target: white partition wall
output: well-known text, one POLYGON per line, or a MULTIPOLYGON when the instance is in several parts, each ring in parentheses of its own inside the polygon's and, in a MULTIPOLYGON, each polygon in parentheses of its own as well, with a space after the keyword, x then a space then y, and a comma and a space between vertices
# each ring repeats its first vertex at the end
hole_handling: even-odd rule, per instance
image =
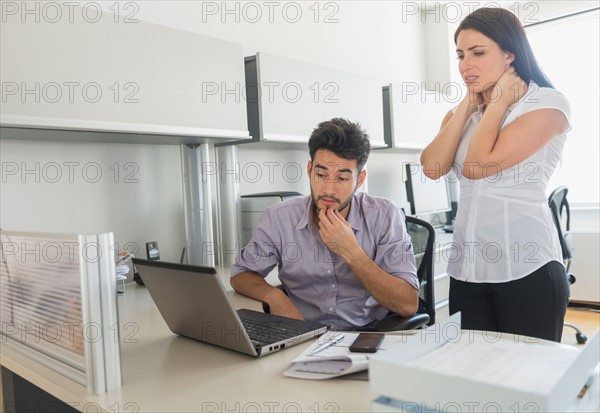
POLYGON ((1 231, 0 236, 1 258, 0 265, 0 338, 2 345, 12 347, 34 360, 78 382, 97 394, 121 387, 121 377, 114 255, 114 242, 112 234, 79 235, 75 234, 49 234, 1 231))

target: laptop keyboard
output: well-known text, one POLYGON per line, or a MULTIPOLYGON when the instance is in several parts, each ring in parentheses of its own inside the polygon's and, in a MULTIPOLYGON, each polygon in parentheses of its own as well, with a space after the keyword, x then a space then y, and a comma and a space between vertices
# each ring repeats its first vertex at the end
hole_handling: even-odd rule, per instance
POLYGON ((275 323, 269 324, 262 322, 258 322, 255 320, 240 318, 251 340, 266 343, 273 343, 285 340, 294 337, 298 336, 298 330, 293 328, 287 329, 284 325, 275 323))

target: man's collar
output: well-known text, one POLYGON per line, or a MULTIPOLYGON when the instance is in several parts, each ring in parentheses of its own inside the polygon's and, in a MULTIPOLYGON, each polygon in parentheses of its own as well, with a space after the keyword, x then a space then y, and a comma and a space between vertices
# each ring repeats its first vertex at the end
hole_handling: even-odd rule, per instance
POLYGON ((358 207, 360 202, 356 193, 355 193, 349 206, 350 207, 350 211, 347 218, 347 221, 355 231, 361 230, 364 224, 364 219, 361 208, 358 207))
POLYGON ((309 195, 307 197, 308 201, 305 205, 305 209, 303 214, 300 219, 295 229, 298 230, 304 228, 308 226, 308 220, 312 218, 312 214, 313 204, 312 197, 313 196, 309 195))

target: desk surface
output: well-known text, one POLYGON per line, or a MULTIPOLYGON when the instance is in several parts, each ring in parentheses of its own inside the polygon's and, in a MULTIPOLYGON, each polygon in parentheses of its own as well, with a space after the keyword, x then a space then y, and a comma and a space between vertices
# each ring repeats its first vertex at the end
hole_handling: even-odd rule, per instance
MULTIPOLYGON (((145 288, 133 283, 126 285, 126 294, 119 297, 119 312, 123 386, 116 390, 100 395, 91 394, 85 387, 69 379, 5 346, 0 353, 0 361, 2 365, 50 394, 79 410, 92 411, 170 412, 175 411, 244 411, 363 412, 371 410, 371 402, 377 396, 370 392, 368 382, 341 378, 324 381, 301 380, 283 377, 282 373, 310 342, 299 345, 261 359, 257 359, 172 334, 163 320, 145 288)), ((260 303, 232 292, 229 282, 229 268, 224 267, 217 269, 237 308, 260 309, 260 303)), ((276 271, 269 275, 271 283, 277 284, 276 271)), ((446 240, 451 240, 451 234, 444 234, 446 240)))
MULTIPOLYGON (((89 412, 103 411, 110 412, 199 412, 253 411, 262 412, 292 411, 313 412, 371 412, 372 402, 378 395, 371 392, 368 382, 341 378, 321 381, 301 380, 284 377, 282 373, 309 343, 304 343, 277 353, 258 359, 174 335, 168 329, 145 288, 134 284, 128 284, 125 295, 119 297, 120 332, 123 382, 122 388, 100 395, 92 394, 83 386, 4 346, 0 349, 0 361, 3 366, 78 410, 89 412)), ((261 303, 230 292, 236 306, 257 309, 261 303)), ((557 343, 546 342, 551 346, 558 346, 557 343)))
MULTIPOLYGON (((311 343, 304 343, 277 353, 258 359, 174 335, 170 332, 145 288, 134 284, 127 284, 125 295, 119 297, 119 307, 123 384, 121 388, 98 396, 90 393, 82 386, 7 348, 2 348, 1 359, 2 365, 61 400, 79 410, 120 412, 225 411, 246 411, 361 412, 370 411, 372 400, 377 396, 370 392, 368 382, 344 379, 315 381, 286 378, 281 373, 290 366, 290 361, 311 343)), ((236 307, 259 309, 260 303, 231 292, 236 307)))

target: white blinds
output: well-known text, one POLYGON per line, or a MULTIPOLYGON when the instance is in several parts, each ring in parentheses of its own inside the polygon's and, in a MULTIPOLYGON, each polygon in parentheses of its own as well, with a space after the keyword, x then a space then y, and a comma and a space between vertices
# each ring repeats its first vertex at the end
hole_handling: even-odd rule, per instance
POLYGON ((48 345, 55 345, 83 357, 82 331, 83 325, 81 307, 81 283, 79 271, 79 257, 66 240, 42 240, 25 236, 20 237, 2 237, 2 260, 0 272, 0 313, 4 334, 18 335, 18 340, 37 348, 43 348, 48 345))
POLYGON ((21 352, 100 393, 120 385, 120 367, 119 344, 115 337, 104 337, 103 332, 119 330, 114 328, 117 322, 115 273, 112 246, 112 234, 82 236, 76 235, 22 233, 2 231, 0 235, 0 338, 21 352))

